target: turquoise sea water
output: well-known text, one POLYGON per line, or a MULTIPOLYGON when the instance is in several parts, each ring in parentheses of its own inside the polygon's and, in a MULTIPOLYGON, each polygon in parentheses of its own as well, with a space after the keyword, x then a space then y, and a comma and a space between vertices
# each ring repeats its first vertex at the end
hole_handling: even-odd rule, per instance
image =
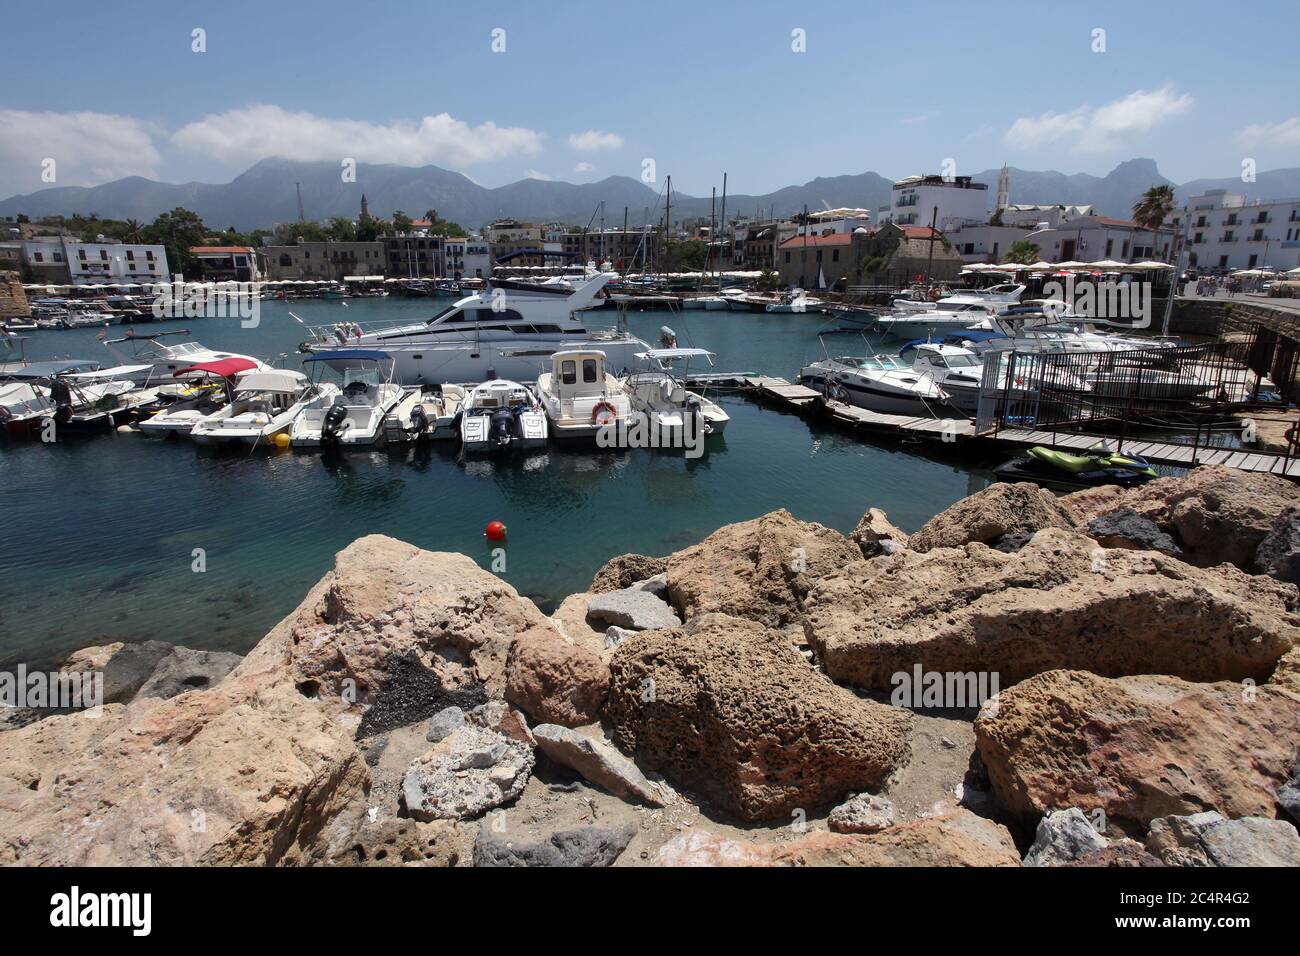
MULTIPOLYGON (((988 465, 897 440, 872 443, 724 393, 720 399, 733 419, 722 439, 710 439, 703 458, 645 450, 614 452, 555 445, 525 457, 461 462, 452 443, 324 457, 317 453, 202 449, 190 443, 116 434, 55 444, 0 442, 0 663, 43 660, 106 637, 168 640, 196 647, 245 651, 296 604, 331 564, 333 554, 361 534, 385 533, 429 549, 463 551, 489 569, 492 557, 482 529, 490 519, 503 520, 510 530, 504 579, 546 608, 587 585, 601 563, 623 552, 661 555, 696 542, 720 526, 781 508, 847 532, 869 506, 882 507, 907 531, 988 481, 988 465), (195 548, 205 551, 206 572, 192 571, 195 548)), ((817 333, 828 326, 824 316, 645 312, 629 315, 631 330, 653 343, 662 324, 672 325, 682 342, 716 350, 718 368, 794 377, 802 363, 822 355, 817 333)), ((379 300, 264 302, 259 327, 245 330, 236 320, 205 319, 137 326, 141 332, 188 327, 202 344, 297 363, 296 347, 305 336, 289 309, 309 323, 428 317, 444 300, 379 300)), ((94 329, 31 332, 27 358, 81 357, 107 360, 94 329)), ((831 352, 861 352, 869 347, 855 334, 827 338, 831 352)), ((613 324, 613 311, 591 314, 592 325, 613 324)))

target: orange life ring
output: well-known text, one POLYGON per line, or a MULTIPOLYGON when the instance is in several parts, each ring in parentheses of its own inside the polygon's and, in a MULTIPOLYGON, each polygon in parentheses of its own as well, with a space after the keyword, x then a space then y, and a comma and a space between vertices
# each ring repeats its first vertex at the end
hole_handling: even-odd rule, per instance
POLYGON ((601 425, 613 424, 618 418, 618 414, 617 410, 613 404, 607 401, 602 400, 594 405, 591 418, 592 424, 601 425), (602 413, 608 413, 603 416, 602 413))

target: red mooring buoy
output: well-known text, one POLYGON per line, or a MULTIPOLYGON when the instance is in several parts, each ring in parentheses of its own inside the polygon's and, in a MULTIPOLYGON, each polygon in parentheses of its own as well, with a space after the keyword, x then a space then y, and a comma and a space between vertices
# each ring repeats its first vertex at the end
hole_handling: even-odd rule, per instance
POLYGON ((506 539, 507 530, 505 524, 494 519, 487 524, 484 534, 491 541, 502 541, 506 539))

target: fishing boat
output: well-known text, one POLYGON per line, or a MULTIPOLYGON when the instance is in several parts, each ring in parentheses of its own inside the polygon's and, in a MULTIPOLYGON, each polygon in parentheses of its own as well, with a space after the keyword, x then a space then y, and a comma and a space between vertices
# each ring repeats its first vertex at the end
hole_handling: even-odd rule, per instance
POLYGON ((722 435, 731 418, 716 402, 685 388, 685 370, 680 376, 673 371, 673 362, 687 363, 693 358, 705 358, 712 367, 713 352, 697 348, 664 348, 650 350, 639 355, 642 365, 620 381, 629 398, 633 414, 644 417, 658 438, 661 447, 672 444, 687 427, 701 427, 705 436, 722 435), (698 426, 687 424, 693 419, 698 422, 698 426))
POLYGON ((403 396, 385 419, 384 426, 385 440, 390 443, 415 442, 430 440, 448 440, 457 437, 456 421, 465 405, 466 389, 461 386, 427 383, 419 386, 405 386, 403 396))
POLYGON ((430 382, 480 382, 497 377, 517 381, 533 381, 555 352, 576 349, 600 349, 611 369, 632 368, 636 354, 649 346, 623 329, 589 329, 577 316, 594 307, 611 274, 601 273, 568 285, 546 285, 493 278, 486 289, 460 299, 427 321, 416 323, 356 326, 343 343, 335 325, 311 329, 313 337, 299 347, 304 352, 330 351, 342 345, 382 350, 393 356, 396 382, 413 386, 430 382))
POLYGON ((347 349, 313 354, 304 360, 305 364, 328 366, 339 373, 342 381, 341 390, 329 405, 316 404, 304 410, 292 423, 289 433, 292 447, 361 446, 374 444, 382 438, 385 419, 403 397, 404 388, 392 381, 392 360, 388 353, 374 350, 347 349))
POLYGON ((631 411, 631 402, 618 379, 606 371, 604 352, 596 350, 567 350, 553 354, 551 370, 538 375, 536 393, 549 420, 551 431, 557 438, 593 438, 600 429, 613 426, 620 420, 626 421, 631 411))
POLYGON ((265 441, 274 441, 278 435, 287 431, 298 416, 310 408, 328 406, 339 393, 339 389, 331 383, 313 383, 301 372, 274 369, 268 370, 256 369, 237 374, 233 397, 229 404, 196 422, 188 435, 199 444, 241 443, 255 445, 265 441))
POLYGON ((468 452, 499 451, 515 448, 528 448, 544 445, 548 437, 547 416, 533 393, 519 382, 501 379, 493 379, 472 387, 466 396, 464 409, 460 415, 459 432, 463 449, 468 452))

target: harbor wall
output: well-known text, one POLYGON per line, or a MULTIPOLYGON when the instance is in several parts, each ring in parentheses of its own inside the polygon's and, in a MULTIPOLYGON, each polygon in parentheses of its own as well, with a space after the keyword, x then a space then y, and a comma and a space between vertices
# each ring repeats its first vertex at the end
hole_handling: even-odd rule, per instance
POLYGON ((28 315, 29 307, 27 297, 18 272, 0 272, 0 319, 23 316, 28 315))

